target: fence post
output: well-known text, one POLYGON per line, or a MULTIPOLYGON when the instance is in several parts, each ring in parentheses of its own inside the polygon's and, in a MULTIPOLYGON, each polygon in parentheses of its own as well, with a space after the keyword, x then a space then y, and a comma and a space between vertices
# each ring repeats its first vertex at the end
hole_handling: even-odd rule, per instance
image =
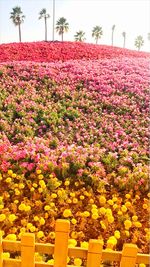
POLYGON ((3 253, 2 240, 2 236, 0 233, 0 267, 3 267, 3 253))
POLYGON ((124 244, 122 254, 120 265, 120 267, 135 267, 137 254, 138 250, 137 246, 133 244, 124 244))
POLYGON ((35 267, 35 236, 34 234, 26 233, 27 234, 23 234, 21 238, 21 267, 35 267))
POLYGON ((69 235, 70 225, 69 221, 60 219, 59 218, 56 222, 55 231, 55 238, 54 255, 54 267, 66 267, 67 265, 68 247, 68 243, 69 235))
POLYGON ((101 264, 102 253, 103 245, 103 241, 101 240, 96 240, 92 239, 89 241, 89 245, 87 259, 87 267, 99 267, 101 264))

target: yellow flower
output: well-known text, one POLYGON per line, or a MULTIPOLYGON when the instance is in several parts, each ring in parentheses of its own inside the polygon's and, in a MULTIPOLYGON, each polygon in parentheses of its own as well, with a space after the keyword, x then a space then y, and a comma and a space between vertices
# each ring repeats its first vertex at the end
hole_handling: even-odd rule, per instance
POLYGON ((115 202, 119 199, 118 198, 114 196, 112 199, 113 202, 115 202))
POLYGON ((26 207, 27 206, 23 203, 21 203, 18 208, 20 211, 24 211, 26 207))
POLYGON ((38 221, 39 219, 39 217, 38 216, 34 216, 34 221, 38 221))
POLYGON ((106 216, 111 216, 112 214, 112 210, 109 208, 107 208, 106 211, 106 216))
POLYGON ((125 204, 125 206, 128 207, 126 208, 131 207, 131 202, 127 201, 125 204))
POLYGON ((78 204, 78 199, 77 198, 73 198, 72 203, 76 204, 77 202, 78 204))
POLYGON ((44 209, 45 211, 49 211, 51 208, 49 205, 45 205, 44 209))
POLYGON ((6 219, 6 215, 4 214, 0 214, 0 222, 4 221, 6 219))
POLYGON ((63 213, 63 216, 66 218, 70 217, 71 215, 72 217, 72 213, 70 209, 65 209, 63 213))
POLYGON ((84 248, 88 249, 89 243, 85 241, 81 242, 80 243, 80 247, 83 248, 84 248))
POLYGON ((27 223, 27 229, 29 229, 33 226, 32 223, 27 223))
POLYGON ((72 200, 68 198, 66 201, 69 205, 70 204, 72 203, 72 200))
POLYGON ((124 214, 127 210, 127 208, 124 204, 121 208, 122 212, 124 212, 124 214))
POLYGON ((22 183, 20 183, 18 187, 20 188, 18 189, 22 189, 26 186, 22 183))
POLYGON ((31 207, 28 205, 26 205, 24 210, 27 212, 31 210, 31 207))
POLYGON ((90 213, 88 211, 84 211, 83 213, 83 217, 89 217, 90 215, 90 213))
POLYGON ((71 236, 74 240, 75 239, 78 237, 78 233, 76 231, 72 231, 71 236))
POLYGON ((41 180, 45 177, 41 174, 39 174, 38 177, 39 180, 41 180))
POLYGON ((42 179, 41 181, 40 179, 39 184, 43 189, 46 188, 46 184, 45 183, 42 179))
POLYGON ((6 180, 6 183, 11 183, 12 180, 9 176, 6 180))
POLYGON ((121 215, 123 214, 122 211, 117 211, 119 212, 116 214, 121 215))
POLYGON ((96 220, 97 219, 99 218, 98 212, 97 214, 96 212, 92 214, 92 219, 96 220))
POLYGON ((31 192, 34 192, 35 190, 34 186, 33 188, 32 186, 30 189, 31 192))
POLYGON ((82 264, 82 260, 79 258, 75 258, 74 261, 74 265, 77 266, 81 266, 82 264))
POLYGON ((44 192, 43 191, 43 188, 39 188, 38 191, 40 193, 44 192))
POLYGON ((11 223, 15 221, 17 217, 16 216, 15 214, 10 214, 8 217, 8 219, 11 223))
POLYGON ((15 195, 18 195, 16 196, 20 195, 20 191, 17 189, 15 189, 15 195))
POLYGON ((10 168, 7 173, 9 173, 7 174, 11 176, 13 173, 13 172, 10 168))
POLYGON ((128 238, 130 235, 129 231, 126 230, 125 233, 128 238))
POLYGON ((98 213, 98 212, 97 208, 93 207, 91 210, 92 213, 98 213))
POLYGON ((130 200, 131 196, 130 194, 126 194, 125 196, 128 200, 129 198, 130 200))
POLYGON ((106 199, 105 196, 100 196, 99 201, 101 205, 105 204, 106 203, 106 199))
POLYGON ((85 198, 82 194, 80 197, 80 200, 84 200, 85 198))
POLYGON ((99 210, 99 213, 103 215, 106 213, 106 209, 103 207, 102 206, 99 210))
POLYGON ((53 265, 54 265, 54 259, 51 259, 47 261, 48 264, 53 265))
POLYGON ((37 238, 39 238, 39 239, 43 237, 44 237, 44 235, 43 231, 38 231, 37 234, 37 238))
POLYGON ((143 206, 143 209, 148 209, 148 205, 147 204, 143 204, 142 208, 143 206))
POLYGON ((11 176, 13 177, 11 178, 16 178, 18 176, 14 173, 13 172, 11 176))
POLYGON ((116 239, 120 239, 120 231, 116 230, 114 234, 114 235, 116 239))
POLYGON ((43 257, 37 252, 35 254, 35 261, 41 262, 42 260, 43 262, 43 257))
POLYGON ((50 232, 49 235, 51 239, 55 239, 55 232, 50 232))
POLYGON ((118 208, 118 205, 116 204, 114 204, 113 207, 114 210, 118 208))
POLYGON ((135 223, 138 219, 138 218, 135 214, 133 217, 132 215, 132 219, 135 223))
POLYGON ((4 207, 4 205, 2 204, 0 204, 0 209, 1 211, 4 207))
POLYGON ((114 217, 112 216, 108 216, 107 218, 109 223, 113 223, 114 221, 114 217))
POLYGON ((70 185, 70 181, 66 180, 64 184, 65 186, 69 186, 70 185))
POLYGON ((74 239, 69 239, 68 242, 68 246, 71 247, 75 247, 77 245, 77 241, 74 239))
POLYGON ((73 218, 71 221, 71 223, 75 225, 77 222, 77 220, 73 218))
POLYGON ((8 252, 4 252, 3 254, 2 252, 2 257, 3 259, 7 259, 10 258, 10 253, 8 252))
POLYGON ((106 202, 110 205, 113 206, 114 203, 113 200, 110 199, 106 202))
POLYGON ((51 196, 53 199, 57 198, 57 194, 53 193, 52 192, 51 196))
POLYGON ((141 263, 140 262, 139 267, 145 267, 147 266, 143 263, 141 263))
POLYGON ((141 228, 142 226, 142 224, 140 222, 136 221, 135 223, 134 221, 134 226, 138 228, 141 228))
POLYGON ((16 239, 17 239, 15 234, 8 234, 6 237, 6 239, 16 241, 16 239))
POLYGON ((32 232, 35 232, 36 231, 36 227, 32 225, 30 228, 31 233, 32 232))
POLYGON ((129 220, 125 220, 124 223, 125 229, 127 230, 132 226, 132 222, 129 220))
POLYGON ((107 244, 109 248, 109 244, 111 246, 115 246, 117 243, 117 239, 113 236, 109 237, 109 239, 107 240, 107 244))
POLYGON ((90 198, 88 202, 91 204, 95 203, 94 202, 94 201, 91 197, 91 200, 90 198))
POLYGON ((51 202, 50 205, 51 207, 55 207, 55 203, 53 202, 51 202))
POLYGON ((45 224, 45 220, 42 216, 39 220, 40 225, 44 225, 45 224))
POLYGON ((71 197, 75 197, 75 193, 73 192, 71 192, 70 195, 71 197))
POLYGON ((36 172, 37 174, 41 174, 42 171, 39 169, 37 169, 36 172))

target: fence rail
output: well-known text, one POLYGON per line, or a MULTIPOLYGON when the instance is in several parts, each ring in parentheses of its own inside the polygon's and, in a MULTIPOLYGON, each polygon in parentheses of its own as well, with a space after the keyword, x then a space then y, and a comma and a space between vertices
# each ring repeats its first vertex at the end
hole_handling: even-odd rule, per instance
POLYGON ((136 264, 143 263, 148 265, 150 262, 150 256, 147 254, 139 254, 137 246, 133 244, 124 244, 122 251, 109 251, 103 250, 103 245, 101 240, 97 240, 91 239, 89 242, 89 248, 72 247, 68 247, 68 243, 69 235, 70 225, 69 221, 65 220, 57 220, 55 230, 55 244, 49 244, 35 243, 35 235, 31 233, 22 234, 21 241, 16 241, 4 240, 0 236, 0 267, 53 267, 74 267, 74 265, 67 265, 67 256, 72 257, 85 259, 87 260, 86 267, 100 267, 101 261, 115 261, 120 263, 120 267, 135 267, 136 264), (54 265, 42 262, 35 262, 35 252, 43 254, 54 255, 54 265), (3 252, 21 252, 21 259, 3 259, 3 252))

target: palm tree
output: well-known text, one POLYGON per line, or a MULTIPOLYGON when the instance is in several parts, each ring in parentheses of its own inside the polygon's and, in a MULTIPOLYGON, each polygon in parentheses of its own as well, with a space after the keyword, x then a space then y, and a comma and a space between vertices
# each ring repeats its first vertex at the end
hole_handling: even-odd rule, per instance
POLYGON ((95 26, 92 31, 92 37, 94 37, 96 41, 96 45, 97 44, 99 39, 100 39, 103 34, 102 27, 98 26, 95 26))
POLYGON ((125 48, 126 38, 126 32, 122 32, 123 40, 123 48, 125 48))
POLYGON ((20 7, 18 6, 17 6, 13 8, 11 13, 9 14, 11 15, 10 18, 14 24, 14 25, 19 27, 19 40, 21 43, 21 25, 24 21, 25 16, 23 14, 23 12, 22 12, 20 7))
POLYGON ((85 41, 85 32, 84 32, 80 30, 81 31, 76 32, 75 36, 74 34, 75 40, 76 41, 82 42, 85 41))
POLYGON ((148 39, 150 42, 150 31, 148 34, 148 39))
POLYGON ((64 17, 61 17, 56 23, 56 30, 58 33, 58 34, 62 36, 62 43, 63 41, 63 36, 65 32, 68 32, 69 28, 69 24, 68 23, 64 17))
POLYGON ((114 24, 112 27, 112 45, 113 47, 113 43, 114 39, 113 41, 114 37, 114 31, 116 26, 114 24))
POLYGON ((140 49, 144 44, 144 40, 142 36, 140 35, 136 37, 138 38, 135 39, 135 45, 138 49, 139 52, 140 50, 140 49))
POLYGON ((47 13, 45 8, 43 8, 39 13, 40 17, 39 15, 39 19, 40 19, 44 18, 45 26, 45 41, 47 41, 47 19, 50 18, 50 15, 47 13))

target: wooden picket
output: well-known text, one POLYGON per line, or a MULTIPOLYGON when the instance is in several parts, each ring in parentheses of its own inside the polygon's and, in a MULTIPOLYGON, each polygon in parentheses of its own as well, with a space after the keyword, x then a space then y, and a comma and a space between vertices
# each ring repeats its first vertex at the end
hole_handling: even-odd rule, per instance
POLYGON ((100 267, 101 261, 115 261, 120 263, 120 267, 134 267, 138 264, 143 263, 148 265, 150 261, 150 256, 147 254, 141 254, 137 253, 138 249, 136 245, 132 244, 124 244, 122 251, 111 251, 103 250, 103 245, 101 240, 90 240, 88 249, 84 248, 74 247, 68 247, 69 231, 70 226, 69 221, 65 220, 56 220, 55 237, 55 245, 51 244, 35 243, 35 238, 34 234, 28 233, 22 235, 21 241, 15 241, 5 240, 0 237, 0 267, 63 267, 75 267, 72 265, 67 265, 67 256, 71 257, 85 259, 87 260, 86 267, 100 267), (42 262, 35 262, 35 252, 42 253, 50 255, 54 255, 54 265, 42 262), (7 259, 3 258, 3 252, 16 252, 21 251, 21 259, 13 259, 9 258, 7 259))

